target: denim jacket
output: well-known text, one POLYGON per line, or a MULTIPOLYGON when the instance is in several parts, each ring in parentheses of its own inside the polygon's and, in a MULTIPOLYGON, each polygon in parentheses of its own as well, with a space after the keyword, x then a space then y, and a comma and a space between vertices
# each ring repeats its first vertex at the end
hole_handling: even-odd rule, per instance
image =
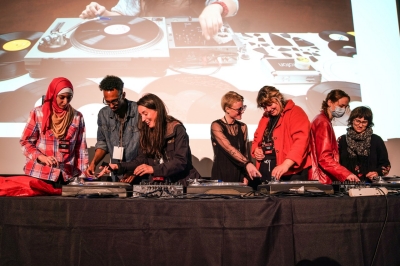
MULTIPOLYGON (((97 138, 97 142, 94 149, 101 149, 110 154, 112 164, 120 161, 113 158, 113 154, 114 146, 119 146, 120 138, 120 123, 119 119, 116 119, 114 112, 107 105, 99 111, 97 125, 98 123, 97 138)), ((126 120, 124 124, 122 139, 122 145, 124 149, 122 162, 131 161, 137 157, 139 145, 139 131, 137 126, 138 122, 138 114, 137 103, 132 101, 127 100, 128 107, 126 120)))

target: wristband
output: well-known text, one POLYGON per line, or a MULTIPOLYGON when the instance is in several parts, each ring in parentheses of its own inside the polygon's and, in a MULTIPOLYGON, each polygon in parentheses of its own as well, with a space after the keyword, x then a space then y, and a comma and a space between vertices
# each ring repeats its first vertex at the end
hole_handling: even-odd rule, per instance
POLYGON ((222 14, 221 15, 222 17, 226 17, 228 15, 229 11, 228 7, 227 6, 224 2, 218 1, 214 2, 210 4, 218 4, 222 6, 223 10, 222 14))

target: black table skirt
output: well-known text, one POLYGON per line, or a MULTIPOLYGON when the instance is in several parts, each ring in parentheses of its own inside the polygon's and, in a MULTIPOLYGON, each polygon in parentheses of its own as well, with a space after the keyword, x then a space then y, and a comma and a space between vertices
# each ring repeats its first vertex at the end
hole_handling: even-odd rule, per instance
POLYGON ((0 265, 163 265, 349 265, 371 265, 375 249, 378 249, 373 265, 400 265, 400 197, 393 196, 387 198, 383 197, 337 198, 333 197, 309 198, 282 198, 272 197, 261 199, 216 199, 212 200, 148 199, 84 199, 61 197, 0 198, 0 265), (378 246, 379 237, 387 214, 387 222, 378 246))

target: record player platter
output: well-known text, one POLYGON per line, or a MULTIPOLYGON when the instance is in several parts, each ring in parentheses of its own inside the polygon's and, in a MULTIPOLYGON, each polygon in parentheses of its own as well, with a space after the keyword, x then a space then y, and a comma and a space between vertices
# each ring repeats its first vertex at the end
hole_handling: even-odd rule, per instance
POLYGON ((163 32, 157 24, 150 20, 144 18, 124 16, 118 16, 107 19, 109 20, 93 20, 79 26, 73 33, 71 37, 71 42, 73 46, 79 49, 90 52, 107 54, 133 52, 148 48, 160 41, 163 36, 163 32))

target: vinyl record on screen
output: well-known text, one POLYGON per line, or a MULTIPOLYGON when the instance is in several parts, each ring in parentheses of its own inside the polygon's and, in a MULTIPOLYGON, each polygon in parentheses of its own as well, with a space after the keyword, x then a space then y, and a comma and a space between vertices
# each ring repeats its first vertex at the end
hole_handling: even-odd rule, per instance
POLYGON ((352 35, 345 32, 339 31, 323 31, 319 33, 319 36, 324 40, 329 42, 332 41, 355 41, 355 37, 352 35))
POLYGON ((159 41, 163 36, 163 32, 156 23, 148 19, 128 16, 115 16, 104 19, 89 21, 79 26, 73 33, 70 40, 73 46, 82 50, 95 53, 107 54, 133 52, 140 51, 153 45, 159 41))
MULTIPOLYGON (((27 122, 30 111, 37 105, 41 105, 41 97, 46 94, 48 87, 52 80, 53 79, 42 79, 23 86, 14 91, 11 91, 0 93, 0 105, 2 109, 8 111, 0 112, 0 122, 27 122)), ((70 79, 74 87, 74 96, 70 105, 77 109, 84 105, 96 102, 102 103, 102 94, 98 87, 98 84, 86 79, 80 79, 76 80, 70 79)))
POLYGON ((353 41, 332 41, 328 43, 328 47, 339 56, 342 56, 353 57, 353 55, 357 54, 356 45, 357 44, 353 41))
POLYGON ((18 62, 14 63, 0 64, 0 81, 3 80, 11 79, 25 74, 27 73, 24 62, 18 62))
POLYGON ((24 58, 27 53, 31 48, 39 39, 43 33, 41 32, 35 32, 28 31, 24 32, 16 32, 4 34, 0 35, 0 80, 10 79, 27 73, 25 69, 24 62, 24 58))

